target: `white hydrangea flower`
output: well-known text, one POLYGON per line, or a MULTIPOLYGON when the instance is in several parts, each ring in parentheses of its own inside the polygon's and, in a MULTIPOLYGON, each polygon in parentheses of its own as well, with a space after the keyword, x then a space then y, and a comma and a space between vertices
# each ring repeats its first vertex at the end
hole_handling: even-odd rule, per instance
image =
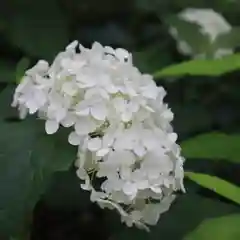
POLYGON ((51 67, 44 61, 39 61, 36 66, 27 71, 22 81, 17 88, 14 95, 13 105, 19 108, 21 117, 25 117, 27 113, 31 114, 38 113, 39 117, 46 120, 45 127, 47 135, 57 132, 60 126, 73 128, 67 139, 70 145, 78 146, 78 153, 76 158, 77 176, 84 181, 80 188, 91 192, 90 200, 97 203, 103 208, 116 209, 120 214, 123 222, 130 226, 135 225, 140 228, 148 229, 147 225, 155 225, 163 212, 167 211, 175 197, 175 191, 180 190, 184 191, 183 180, 184 173, 183 168, 184 159, 180 155, 180 147, 176 144, 177 136, 173 131, 171 124, 173 113, 163 101, 166 93, 162 87, 158 87, 151 76, 140 72, 137 68, 133 66, 131 54, 120 48, 115 50, 110 47, 104 47, 98 43, 94 43, 91 49, 87 49, 80 45, 80 53, 76 52, 79 43, 75 40, 62 52, 58 54, 51 67), (102 182, 97 190, 92 181, 98 177, 102 182))
MULTIPOLYGON (((209 44, 213 44, 219 35, 228 33, 232 30, 232 26, 226 21, 222 15, 216 12, 212 9, 205 9, 187 8, 178 14, 179 19, 192 23, 199 25, 200 31, 203 35, 207 36, 209 40, 209 44)), ((179 38, 177 29, 173 27, 170 27, 169 31, 172 36, 177 40, 178 47, 178 51, 186 55, 193 55, 193 51, 191 46, 183 40, 179 38)), ((221 48, 216 50, 214 54, 214 58, 220 58, 224 56, 229 55, 233 53, 233 49, 223 49, 221 48)), ((194 56, 194 58, 206 58, 206 53, 202 52, 194 56)))

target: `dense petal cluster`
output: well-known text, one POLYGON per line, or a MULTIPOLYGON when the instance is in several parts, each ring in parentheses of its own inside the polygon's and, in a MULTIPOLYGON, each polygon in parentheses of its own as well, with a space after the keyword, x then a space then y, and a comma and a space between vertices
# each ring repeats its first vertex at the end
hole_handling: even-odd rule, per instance
POLYGON ((76 160, 77 176, 84 181, 80 188, 91 192, 91 201, 96 202, 102 207, 112 208, 117 210, 121 215, 122 220, 129 226, 135 225, 147 229, 146 224, 154 225, 158 221, 160 214, 168 209, 175 196, 174 192, 178 190, 184 190, 183 181, 183 159, 180 154, 180 147, 176 144, 177 136, 173 131, 170 123, 173 118, 173 113, 163 101, 166 93, 163 87, 157 87, 151 76, 140 72, 133 64, 131 55, 126 50, 118 48, 104 47, 98 43, 94 43, 91 49, 84 48, 75 41, 62 52, 58 54, 51 66, 45 61, 39 61, 32 69, 28 70, 16 90, 14 95, 13 106, 18 106, 22 119, 28 114, 37 113, 40 118, 45 119, 45 128, 48 135, 56 132, 60 126, 69 127, 72 131, 67 139, 69 143, 78 147, 78 155, 76 160), (94 179, 100 179, 100 186, 95 186, 94 179))
MULTIPOLYGON (((209 40, 209 44, 213 44, 219 35, 228 33, 232 30, 232 26, 226 21, 222 15, 218 13, 211 9, 202 9, 188 8, 178 13, 178 18, 187 22, 194 23, 200 26, 200 31, 203 35, 207 36, 209 40)), ((170 29, 170 33, 178 42, 178 48, 180 52, 186 55, 193 55, 193 51, 191 46, 186 42, 184 40, 180 39, 179 34, 176 28, 172 27, 170 29)), ((233 53, 233 49, 225 48, 219 48, 214 50, 213 57, 215 58, 219 58, 223 56, 228 55, 233 53)), ((193 57, 198 58, 205 58, 207 53, 202 52, 193 57)))

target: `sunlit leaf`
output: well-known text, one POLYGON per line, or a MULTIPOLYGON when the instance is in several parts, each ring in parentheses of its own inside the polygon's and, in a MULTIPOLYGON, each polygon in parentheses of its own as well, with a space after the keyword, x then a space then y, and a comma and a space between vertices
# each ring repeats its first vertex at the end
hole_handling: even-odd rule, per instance
POLYGON ((214 132, 212 133, 208 133, 200 135, 182 142, 181 144, 183 155, 187 158, 203 158, 215 160, 223 159, 228 160, 234 162, 240 162, 240 134, 227 134, 214 132))
POLYGON ((234 55, 226 56, 220 59, 210 60, 206 60, 200 59, 196 60, 192 60, 178 64, 167 67, 161 70, 154 73, 155 78, 164 77, 178 77, 186 75, 191 75, 212 76, 219 76, 226 73, 240 69, 240 54, 232 54, 234 55))
POLYGON ((194 181, 200 185, 213 191, 220 195, 237 203, 240 204, 240 188, 231 183, 217 177, 199 173, 190 172, 186 172, 185 175, 187 177, 194 181))

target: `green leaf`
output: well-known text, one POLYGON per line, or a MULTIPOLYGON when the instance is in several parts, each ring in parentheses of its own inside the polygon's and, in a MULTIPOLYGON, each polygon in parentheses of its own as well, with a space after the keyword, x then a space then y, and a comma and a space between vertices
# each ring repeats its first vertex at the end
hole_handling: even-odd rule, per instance
POLYGON ((48 59, 49 60, 66 46, 69 40, 68 37, 68 24, 63 13, 61 11, 57 1, 55 0, 31 1, 33 0, 24 0, 20 1, 9 2, 6 3, 11 11, 11 16, 15 16, 6 19, 7 23, 7 30, 6 35, 10 42, 24 51, 31 56, 34 56, 48 59))
POLYGON ((214 132, 210 133, 203 134, 182 142, 181 144, 183 155, 187 158, 203 158, 215 160, 223 159, 239 163, 240 161, 240 134, 232 134, 230 135, 222 133, 214 132))
POLYGON ((6 83, 10 82, 14 82, 15 78, 15 64, 14 62, 10 62, 6 60, 2 59, 0 61, 0 83, 2 82, 6 83))
POLYGON ((53 173, 59 170, 67 170, 74 160, 76 155, 76 149, 67 143, 66 137, 62 138, 57 134, 53 136, 47 136, 44 132, 43 120, 28 119, 21 122, 11 123, 0 121, 0 190, 1 194, 0 203, 0 233, 6 238, 10 235, 14 237, 20 235, 27 230, 27 226, 31 223, 31 212, 43 192, 44 192, 53 173))
POLYGON ((226 73, 240 69, 240 54, 232 54, 234 55, 227 56, 220 59, 210 60, 202 60, 204 59, 192 60, 188 61, 168 67, 154 73, 155 78, 164 77, 178 77, 186 75, 215 76, 219 76, 226 73))
MULTIPOLYGON (((119 227, 119 230, 112 235, 112 239, 119 240, 131 239, 132 240, 152 240, 167 239, 182 240, 186 234, 193 230, 205 219, 213 217, 219 217, 228 214, 235 213, 239 209, 232 205, 223 203, 219 201, 216 201, 198 196, 199 195, 191 194, 187 193, 182 196, 179 196, 168 211, 160 217, 158 224, 154 227, 151 227, 149 233, 133 228, 124 227, 122 223, 119 227)), ((213 238, 207 238, 207 240, 216 240, 213 238)))
POLYGON ((16 82, 16 83, 20 83, 21 80, 24 75, 25 71, 27 70, 30 65, 30 59, 25 57, 23 57, 18 63, 16 69, 16 74, 15 72, 16 78, 15 76, 16 82))
POLYGON ((217 177, 199 173, 189 172, 185 172, 185 176, 189 178, 193 181, 204 187, 209 189, 224 197, 233 201, 239 204, 240 204, 240 188, 231 183, 217 177))
POLYGON ((184 240, 205 240, 209 239, 224 240, 235 240, 240 239, 240 214, 233 214, 231 215, 225 216, 223 217, 206 220, 202 222, 200 226, 195 230, 185 237, 184 240))

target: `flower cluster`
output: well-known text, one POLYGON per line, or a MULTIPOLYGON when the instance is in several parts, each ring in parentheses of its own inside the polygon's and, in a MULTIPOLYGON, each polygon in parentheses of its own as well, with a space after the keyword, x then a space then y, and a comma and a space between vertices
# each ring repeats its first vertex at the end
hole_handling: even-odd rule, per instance
MULTIPOLYGON (((219 35, 228 33, 232 30, 232 26, 225 20, 223 16, 211 9, 203 9, 187 8, 179 13, 178 16, 179 19, 188 22, 197 24, 200 28, 200 33, 207 37, 210 45, 214 44, 215 41, 219 35)), ((188 43, 181 39, 180 40, 179 34, 177 29, 173 27, 170 28, 170 33, 178 42, 178 48, 180 52, 186 55, 192 55, 193 51, 192 47, 188 43)), ((220 58, 226 55, 229 55, 233 53, 233 49, 227 48, 221 48, 221 46, 215 46, 213 57, 216 58, 220 58)), ((198 58, 205 58, 207 53, 202 52, 193 57, 198 58)))
POLYGON ((85 48, 74 41, 62 52, 58 54, 51 66, 43 60, 39 61, 34 67, 27 71, 21 82, 16 89, 12 106, 18 107, 22 118, 29 114, 37 113, 39 117, 46 120, 45 129, 48 134, 54 134, 60 126, 69 127, 72 131, 67 139, 70 144, 78 146, 78 153, 76 164, 78 177, 84 181, 80 188, 91 192, 91 201, 96 202, 101 206, 117 210, 121 215, 122 220, 129 226, 135 225, 141 228, 147 229, 147 224, 152 225, 156 224, 161 213, 168 209, 175 196, 174 192, 178 190, 184 190, 183 181, 183 159, 180 154, 180 147, 176 144, 177 136, 173 131, 170 123, 173 118, 173 113, 163 101, 165 94, 163 87, 157 87, 151 76, 146 74, 141 74, 139 70, 133 66, 132 57, 126 50, 119 48, 104 47, 98 43, 94 43, 91 49, 85 48), (100 179, 100 185, 97 189, 94 183, 94 179, 100 179))

